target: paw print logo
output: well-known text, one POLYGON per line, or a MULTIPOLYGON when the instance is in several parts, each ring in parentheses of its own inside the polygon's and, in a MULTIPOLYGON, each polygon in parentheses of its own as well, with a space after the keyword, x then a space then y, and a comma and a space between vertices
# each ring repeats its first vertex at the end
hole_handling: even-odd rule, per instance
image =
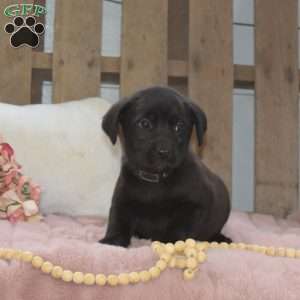
POLYGON ((10 41, 12 47, 17 48, 23 45, 26 45, 32 48, 38 47, 39 41, 39 35, 44 34, 44 25, 41 23, 36 23, 34 16, 29 16, 25 18, 18 16, 14 18, 13 23, 7 23, 4 28, 6 33, 11 34, 10 41))

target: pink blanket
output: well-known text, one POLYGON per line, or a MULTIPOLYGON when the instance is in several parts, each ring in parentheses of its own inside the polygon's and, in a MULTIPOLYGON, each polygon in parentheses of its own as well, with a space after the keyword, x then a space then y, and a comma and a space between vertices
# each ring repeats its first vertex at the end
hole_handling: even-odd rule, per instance
MULTIPOLYGON (((11 300, 84 299, 94 300, 111 299, 115 300, 156 299, 164 300, 213 299, 240 299, 278 299, 283 300, 300 299, 300 259, 275 258, 239 250, 212 250, 208 251, 208 260, 202 264, 194 279, 190 281, 184 281, 180 269, 168 269, 159 278, 148 283, 118 287, 78 286, 73 283, 66 283, 53 279, 28 265, 17 261, 7 262, 0 259, 0 300, 11 300)), ((62 265, 66 269, 97 273, 118 273, 144 269, 150 266, 157 260, 149 245, 149 241, 134 241, 132 247, 128 249, 103 245, 96 243, 105 233, 105 222, 95 218, 72 218, 64 216, 50 215, 40 223, 27 223, 21 222, 14 225, 5 220, 0 221, 0 247, 7 247, 24 249, 32 251, 57 264, 62 265)), ((243 213, 233 212, 224 230, 225 234, 229 236, 236 242, 254 243, 269 246, 279 246, 300 248, 300 213, 287 220, 276 220, 272 217, 255 214, 251 215, 243 213)))

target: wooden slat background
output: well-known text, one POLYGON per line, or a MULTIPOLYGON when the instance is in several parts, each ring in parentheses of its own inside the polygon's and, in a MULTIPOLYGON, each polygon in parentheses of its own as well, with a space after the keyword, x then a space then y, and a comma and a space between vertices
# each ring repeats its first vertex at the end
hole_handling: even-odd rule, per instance
POLYGON ((55 31, 53 61, 53 96, 54 102, 59 102, 77 99, 99 95, 100 81, 100 60, 99 62, 100 51, 102 16, 102 1, 96 0, 78 0, 74 1, 61 1, 57 2, 55 13, 55 31))
POLYGON ((228 187, 231 191, 231 170, 232 162, 231 158, 232 148, 232 103, 233 81, 232 40, 232 0, 190 0, 189 5, 189 70, 188 85, 189 96, 203 108, 207 115, 208 120, 207 143, 203 150, 203 159, 210 167, 214 171, 219 174, 225 181, 228 187))
POLYGON ((131 0, 124 0, 123 3, 122 49, 121 52, 121 95, 126 96, 141 88, 152 85, 167 85, 167 22, 168 0, 153 0, 149 1, 131 0))
POLYGON ((256 94, 256 161, 255 165, 256 171, 256 193, 255 208, 257 212, 270 213, 280 216, 285 216, 298 207, 298 128, 299 124, 298 115, 298 80, 297 71, 298 67, 297 20, 298 0, 256 0, 256 6, 255 10, 256 18, 256 94))

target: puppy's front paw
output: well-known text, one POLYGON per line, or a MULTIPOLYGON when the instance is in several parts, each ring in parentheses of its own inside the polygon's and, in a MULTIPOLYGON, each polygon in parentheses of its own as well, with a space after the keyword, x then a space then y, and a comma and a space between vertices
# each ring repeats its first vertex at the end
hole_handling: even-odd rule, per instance
POLYGON ((233 241, 231 239, 220 233, 216 235, 209 241, 213 242, 214 241, 219 243, 223 242, 230 243, 233 241))
POLYGON ((124 238, 119 236, 120 237, 105 237, 98 242, 101 243, 105 244, 118 246, 127 247, 129 246, 130 241, 124 238))

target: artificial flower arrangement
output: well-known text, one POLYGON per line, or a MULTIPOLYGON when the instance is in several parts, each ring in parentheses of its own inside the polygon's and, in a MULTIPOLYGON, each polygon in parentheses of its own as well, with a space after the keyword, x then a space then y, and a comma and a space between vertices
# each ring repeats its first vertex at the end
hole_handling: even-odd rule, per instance
POLYGON ((4 142, 0 135, 0 219, 6 219, 13 223, 20 221, 25 221, 40 220, 41 217, 39 213, 40 192, 40 187, 31 181, 31 179, 23 175, 21 171, 21 166, 16 162, 12 146, 4 142))

